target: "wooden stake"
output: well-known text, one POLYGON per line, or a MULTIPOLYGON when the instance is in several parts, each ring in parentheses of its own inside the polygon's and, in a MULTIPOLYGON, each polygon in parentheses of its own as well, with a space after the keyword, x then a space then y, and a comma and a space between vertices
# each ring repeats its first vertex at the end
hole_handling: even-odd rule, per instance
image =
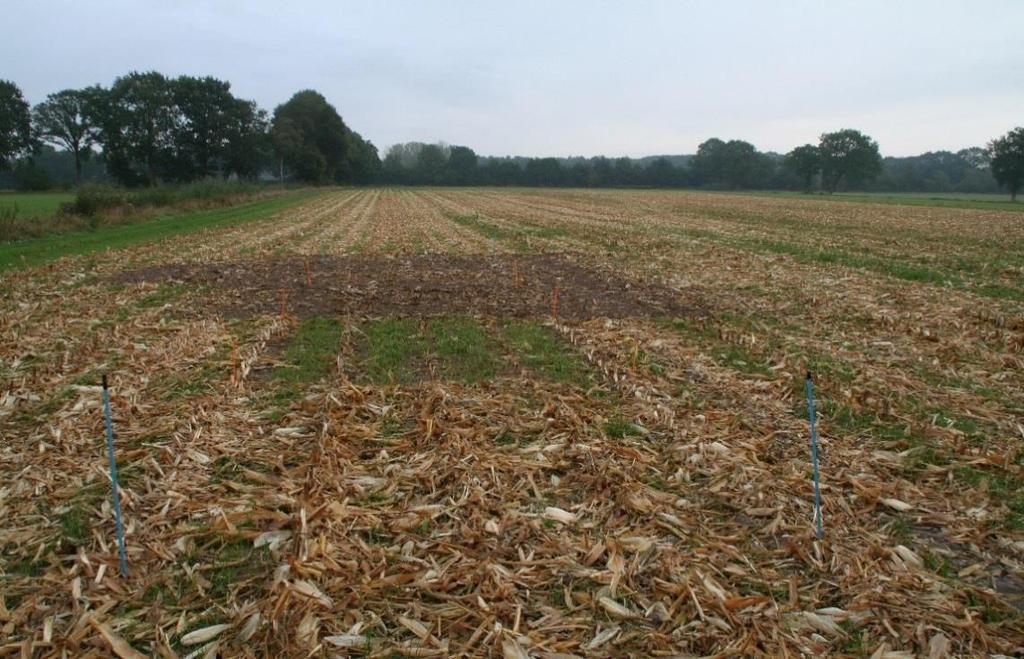
POLYGON ((553 287, 552 291, 551 306, 551 313, 552 317, 556 322, 558 319, 559 291, 559 289, 557 282, 553 287))
POLYGON ((306 284, 307 288, 312 288, 313 284, 311 264, 309 258, 307 257, 304 264, 305 266, 306 284))

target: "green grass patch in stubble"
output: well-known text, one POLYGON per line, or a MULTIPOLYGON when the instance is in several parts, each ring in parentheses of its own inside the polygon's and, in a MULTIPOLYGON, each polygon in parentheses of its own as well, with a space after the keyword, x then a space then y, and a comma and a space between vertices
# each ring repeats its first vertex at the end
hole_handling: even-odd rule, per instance
POLYGON ((866 656, 870 656, 871 652, 870 636, 867 630, 859 628, 857 623, 851 620, 845 620, 840 623, 840 627, 844 633, 839 640, 839 649, 843 654, 860 657, 866 656))
POLYGON ((482 220, 479 214, 447 214, 448 219, 477 233, 487 238, 497 241, 502 241, 510 239, 515 235, 512 232, 482 220))
POLYGON ((336 358, 343 330, 343 324, 337 319, 321 316, 313 316, 302 321, 284 349, 282 356, 283 363, 275 367, 272 373, 273 392, 272 400, 278 408, 278 414, 271 413, 271 420, 278 420, 280 410, 287 407, 291 402, 300 397, 307 386, 318 381, 329 374, 336 364, 336 358))
POLYGON ((621 416, 613 416, 604 423, 603 427, 604 431, 610 438, 623 439, 629 437, 636 437, 644 435, 641 428, 636 424, 621 416))
POLYGON ((834 356, 822 353, 814 353, 802 357, 807 369, 817 378, 822 376, 845 384, 853 382, 856 376, 856 371, 852 365, 834 356))
POLYGON ((734 248, 763 253, 786 255, 802 263, 828 265, 836 265, 875 272, 906 281, 953 287, 974 292, 980 295, 1000 299, 1024 300, 1024 289, 998 282, 980 280, 970 275, 984 271, 976 264, 972 264, 961 258, 939 267, 909 263, 907 254, 890 257, 869 254, 865 248, 860 253, 836 248, 828 248, 774 239, 729 235, 714 231, 689 227, 672 227, 667 230, 671 233, 695 239, 706 239, 734 248))
MULTIPOLYGON (((58 521, 62 545, 67 548, 76 548, 86 544, 91 540, 93 510, 99 506, 105 496, 109 496, 109 491, 106 483, 98 480, 92 483, 80 487, 70 498, 59 514, 58 521)), ((122 487, 126 486, 122 480, 122 487)))
POLYGON ((475 318, 468 317, 449 317, 431 320, 428 324, 427 330, 433 353, 438 360, 441 374, 451 379, 472 383, 478 383, 492 378, 500 372, 502 363, 498 355, 498 345, 475 318))
POLYGON ((498 431, 493 440, 496 445, 503 446, 522 447, 530 445, 539 440, 541 436, 541 432, 528 430, 524 431, 514 431, 506 427, 498 431))
POLYGON ((934 426, 950 428, 960 432, 969 441, 978 445, 984 445, 988 443, 990 437, 997 436, 999 431, 995 425, 987 423, 980 419, 975 419, 962 416, 948 410, 932 410, 930 417, 930 421, 934 426))
POLYGON ((212 463, 210 473, 210 483, 216 483, 227 481, 250 481, 244 472, 249 471, 259 473, 265 473, 273 469, 267 463, 254 459, 250 459, 236 455, 221 455, 212 463))
POLYGON ((165 400, 171 401, 182 400, 189 400, 211 391, 224 373, 219 366, 210 365, 202 367, 197 373, 187 373, 180 375, 172 375, 161 381, 158 385, 162 391, 161 397, 165 400))
POLYGON ((155 290, 139 299, 135 301, 135 306, 140 309, 144 309, 161 307, 171 302, 183 294, 187 289, 186 284, 168 283, 160 283, 155 290))
MULTIPOLYGON (((1008 414, 1016 416, 1024 416, 1024 406, 1014 400, 1004 391, 988 386, 986 382, 973 377, 941 372, 920 364, 913 364, 911 368, 914 376, 930 387, 939 389, 968 391, 982 399, 990 406, 1000 408, 1008 414)), ((933 425, 950 427, 962 432, 970 442, 980 445, 986 445, 990 438, 999 435, 999 430, 997 426, 980 418, 963 416, 952 410, 937 408, 930 408, 917 411, 927 416, 933 425)))
POLYGON ((62 539, 67 546, 76 547, 86 543, 89 538, 91 530, 91 524, 89 520, 89 512, 83 505, 76 503, 60 515, 59 519, 62 539))
POLYGON ((361 327, 361 337, 358 342, 359 361, 366 376, 371 382, 406 384, 424 379, 429 361, 436 365, 438 376, 446 379, 470 383, 484 382, 501 374, 505 368, 502 351, 510 348, 527 368, 550 380, 578 384, 586 383, 589 372, 576 354, 565 346, 552 330, 533 322, 514 322, 501 326, 496 338, 477 319, 466 316, 447 316, 420 322, 414 319, 388 318, 366 322, 361 327))
MULTIPOLYGON (((823 396, 816 392, 816 411, 819 418, 819 423, 830 424, 835 431, 848 435, 872 436, 873 438, 890 441, 909 441, 913 439, 905 424, 888 422, 874 414, 857 411, 848 405, 823 396)), ((805 419, 806 417, 806 400, 801 400, 800 405, 805 419)))
POLYGON ((411 429, 411 425, 393 414, 390 414, 382 418, 378 426, 377 435, 383 439, 388 439, 396 437, 411 429))
MULTIPOLYGON (((943 466, 950 462, 938 441, 920 433, 920 429, 899 420, 889 420, 869 412, 857 411, 847 405, 828 398, 815 395, 819 427, 825 432, 840 435, 868 438, 886 445, 894 445, 905 453, 901 463, 901 471, 909 478, 914 478, 926 471, 929 466, 943 466)), ((806 400, 798 397, 798 415, 807 419, 806 400)))
POLYGON ((75 398, 75 390, 70 387, 61 387, 48 399, 18 412, 13 418, 14 422, 19 425, 34 426, 38 427, 40 423, 51 421, 53 416, 65 405, 75 398))
POLYGON ((218 346, 208 362, 198 367, 188 368, 177 373, 173 373, 157 380, 154 384, 164 400, 188 400, 212 391, 221 381, 226 372, 225 363, 228 357, 228 347, 222 344, 218 346))
POLYGON ((421 379, 428 350, 428 342, 416 320, 407 318, 384 318, 366 322, 360 326, 361 336, 358 342, 359 358, 362 368, 369 380, 379 384, 395 383, 406 384, 421 379))
POLYGON ((273 562, 267 548, 254 548, 250 540, 243 538, 226 539, 213 549, 214 553, 212 568, 204 575, 211 584, 208 594, 215 598, 224 598, 238 585, 262 574, 270 574, 273 562))
POLYGON ((996 624, 1020 618, 1020 609, 1005 601, 1001 601, 986 595, 979 596, 975 591, 967 590, 967 606, 973 609, 977 609, 980 619, 987 624, 996 624))
POLYGON ((971 290, 982 296, 996 299, 1017 300, 1022 299, 1021 287, 994 283, 980 283, 971 290))
POLYGON ((530 240, 548 240, 568 236, 568 232, 563 228, 526 220, 518 220, 513 226, 499 226, 484 220, 478 213, 472 214, 447 214, 448 219, 490 239, 508 244, 518 252, 529 252, 535 250, 530 240))
POLYGON ((997 468, 984 470, 972 465, 965 465, 955 469, 954 474, 957 480, 972 487, 979 488, 986 492, 993 501, 1006 506, 1006 511, 999 520, 999 524, 1004 528, 1016 530, 1024 528, 1024 479, 997 468))
POLYGON ((746 374, 753 375, 770 376, 771 372, 765 359, 754 354, 744 347, 736 344, 725 344, 714 352, 715 357, 724 365, 746 374))
POLYGON ((661 376, 665 374, 665 367, 657 361, 653 355, 643 350, 637 350, 635 354, 635 358, 634 362, 636 367, 645 370, 655 376, 661 376))
POLYGON ((169 606, 177 606, 180 600, 189 588, 189 582, 183 574, 175 574, 171 576, 162 574, 158 576, 161 580, 150 584, 143 592, 141 602, 146 605, 159 604, 169 606))
MULTIPOLYGON (((1 585, 5 578, 18 577, 25 577, 34 578, 42 576, 50 564, 42 558, 37 559, 34 557, 22 557, 20 558, 6 560, 0 580, 1 585)), ((14 598, 14 603, 9 597, 6 603, 9 608, 15 608, 21 598, 14 598)))
POLYGON ((525 321, 507 323, 502 329, 502 337, 511 346, 522 365, 553 381, 581 385, 585 385, 591 378, 591 374, 578 354, 565 345, 552 329, 535 322, 525 321))
POLYGON ((333 369, 343 329, 342 323, 338 319, 321 316, 313 316, 302 321, 283 352, 283 358, 286 363, 274 369, 274 379, 280 382, 306 384, 317 381, 328 374, 333 369))
POLYGON ((890 276, 905 281, 943 286, 949 285, 959 289, 969 290, 987 297, 1006 299, 1024 299, 1024 293, 1018 288, 990 282, 977 282, 970 278, 964 279, 965 274, 970 274, 969 270, 962 267, 931 267, 921 264, 908 263, 903 256, 891 258, 852 253, 848 251, 833 249, 825 249, 781 241, 762 241, 757 241, 763 249, 770 252, 789 255, 804 263, 834 264, 852 268, 871 271, 890 276))
MULTIPOLYGON (((683 337, 706 350, 719 364, 748 375, 772 376, 768 361, 765 357, 754 354, 745 346, 734 342, 723 340, 717 328, 710 319, 673 319, 661 321, 660 325, 667 327, 683 337)), ((731 322, 727 317, 723 322, 731 322)))
POLYGON ((545 239, 550 239, 561 238, 569 236, 569 231, 561 227, 530 220, 519 220, 517 223, 517 229, 522 233, 530 236, 534 238, 545 239))
POLYGON ((888 518, 882 528, 893 538, 901 543, 906 544, 910 542, 914 539, 913 532, 913 525, 904 517, 899 515, 895 515, 888 518))
POLYGON ((936 552, 931 550, 924 550, 921 552, 925 567, 942 578, 949 579, 953 579, 957 577, 957 572, 947 558, 936 552))

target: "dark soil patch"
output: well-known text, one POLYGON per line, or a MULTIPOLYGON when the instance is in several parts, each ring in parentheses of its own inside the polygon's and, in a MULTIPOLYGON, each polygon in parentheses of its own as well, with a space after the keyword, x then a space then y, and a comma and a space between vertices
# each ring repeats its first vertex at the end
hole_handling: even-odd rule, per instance
POLYGON ((346 314, 365 316, 405 316, 471 315, 518 318, 539 318, 551 316, 553 291, 558 287, 558 318, 575 321, 593 318, 619 318, 702 315, 695 306, 684 304, 679 293, 654 282, 629 281, 614 273, 579 263, 570 257, 558 254, 461 256, 426 254, 395 257, 363 255, 309 258, 312 286, 307 286, 306 261, 300 258, 201 264, 179 264, 146 268, 122 273, 115 280, 122 283, 171 282, 209 286, 227 294, 220 297, 220 312, 227 317, 242 317, 279 312, 282 296, 286 296, 287 312, 300 316, 346 314))
POLYGON ((1024 611, 1024 581, 1001 565, 988 561, 967 544, 950 541, 940 527, 925 525, 914 525, 910 531, 929 547, 936 547, 942 550, 943 555, 947 557, 953 569, 958 572, 969 565, 976 563, 987 563, 986 568, 969 580, 982 587, 990 587, 998 593, 1005 596, 1010 604, 1019 610, 1024 611))

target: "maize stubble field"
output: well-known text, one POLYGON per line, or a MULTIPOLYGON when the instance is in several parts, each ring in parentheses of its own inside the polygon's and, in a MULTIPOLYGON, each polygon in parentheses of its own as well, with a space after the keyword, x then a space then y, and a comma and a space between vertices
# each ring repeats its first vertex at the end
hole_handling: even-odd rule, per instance
POLYGON ((0 287, 0 568, 0 654, 33 656, 612 656, 707 655, 932 657, 1024 653, 1024 213, 668 191, 383 188, 327 190, 303 196, 271 217, 3 272, 0 287), (131 575, 119 576, 98 386, 104 372, 111 382, 131 575), (818 398, 825 539, 815 540, 804 375, 815 373, 818 398))

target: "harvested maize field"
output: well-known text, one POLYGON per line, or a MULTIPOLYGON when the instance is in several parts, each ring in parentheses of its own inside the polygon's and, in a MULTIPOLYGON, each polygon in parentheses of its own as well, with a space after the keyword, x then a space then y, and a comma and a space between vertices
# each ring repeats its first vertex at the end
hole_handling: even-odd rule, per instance
POLYGON ((326 189, 268 218, 0 271, 0 656, 466 656, 545 657, 590 656, 1022 656, 1024 640, 1024 213, 686 192, 424 189, 326 189), (129 573, 120 575, 99 378, 109 375, 129 573), (815 535, 805 375, 816 377, 824 538, 815 535))

